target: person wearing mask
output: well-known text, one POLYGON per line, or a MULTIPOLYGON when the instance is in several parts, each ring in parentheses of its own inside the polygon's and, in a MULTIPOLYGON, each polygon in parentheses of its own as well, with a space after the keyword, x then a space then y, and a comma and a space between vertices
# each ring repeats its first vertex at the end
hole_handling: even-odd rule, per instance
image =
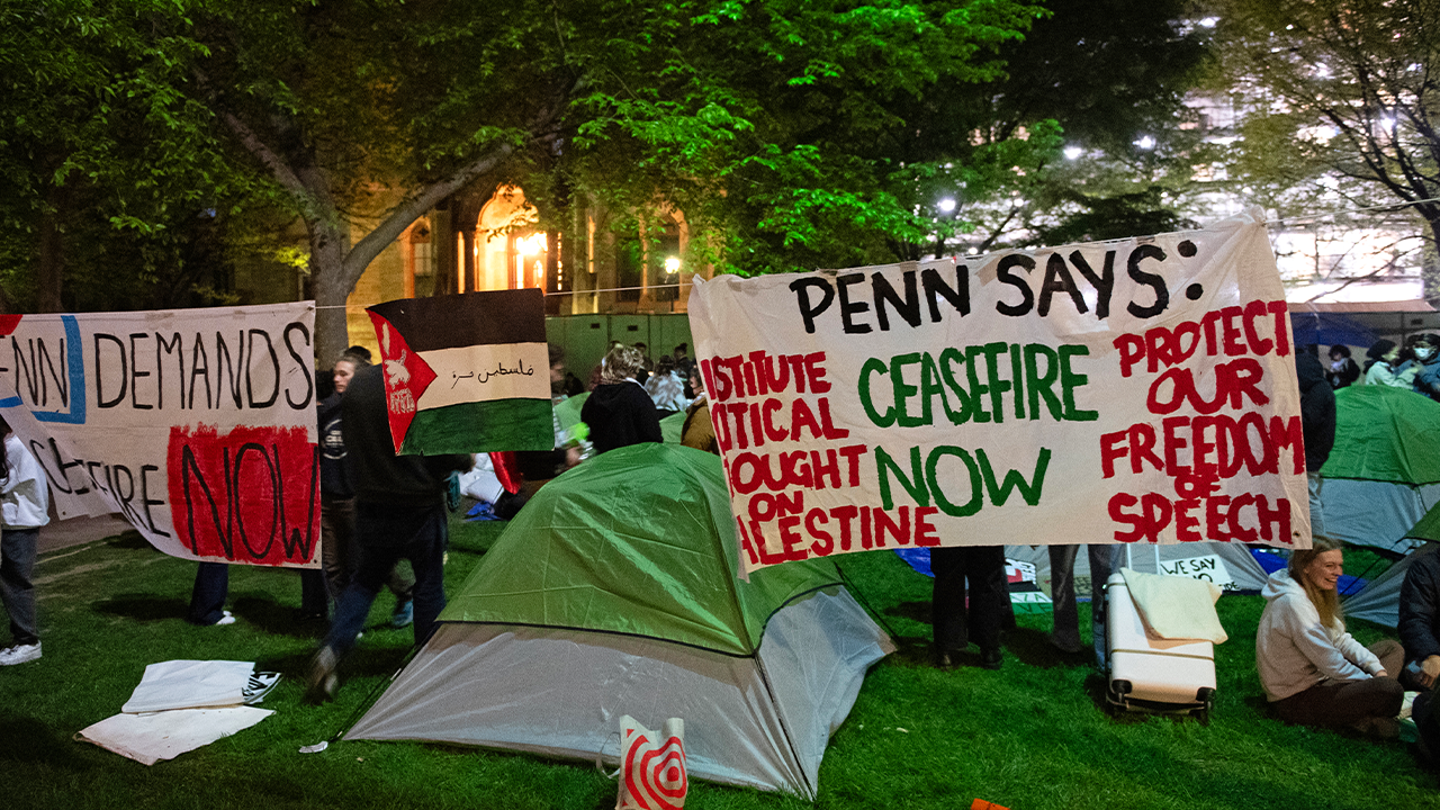
POLYGON ((635 377, 644 359, 639 351, 631 347, 619 346, 608 352, 603 362, 602 383, 594 389, 582 407, 581 419, 589 428, 589 437, 597 454, 621 447, 643 442, 662 442, 663 438, 654 402, 635 377))
POLYGON ((1405 692, 1393 673, 1398 673, 1405 653, 1399 642, 1386 639, 1366 649, 1346 631, 1337 593, 1338 578, 1343 574, 1343 554, 1339 540, 1316 536, 1312 548, 1293 551, 1288 567, 1272 574, 1261 591, 1267 603, 1258 626, 1256 641, 1256 665, 1272 711, 1287 723, 1323 727, 1348 727, 1377 737, 1394 738, 1400 733, 1397 718, 1405 692))
POLYGON ((0 429, 5 434, 0 450, 0 512, 3 516, 3 524, 0 528, 0 600, 9 616, 12 644, 0 650, 0 666, 18 665, 39 659, 42 655, 42 646, 38 631, 35 590, 32 575, 38 552, 39 531, 49 522, 49 502, 48 483, 43 469, 24 443, 12 432, 8 423, 0 418, 0 429))
POLYGON ((1417 365, 1407 362, 1400 347, 1393 341, 1386 339, 1379 339, 1367 352, 1367 368, 1365 374, 1365 384, 1370 385, 1383 385, 1408 389, 1412 388, 1420 370, 1417 365))
POLYGON ((1326 373, 1327 380, 1333 389, 1339 389, 1356 383, 1362 374, 1359 366, 1352 357, 1349 347, 1342 344, 1338 344, 1331 347, 1329 351, 1330 366, 1326 373))
POLYGON ((1417 372, 1414 382, 1414 390, 1436 401, 1440 401, 1440 338, 1433 334, 1423 334, 1416 337, 1411 347, 1411 352, 1417 372))

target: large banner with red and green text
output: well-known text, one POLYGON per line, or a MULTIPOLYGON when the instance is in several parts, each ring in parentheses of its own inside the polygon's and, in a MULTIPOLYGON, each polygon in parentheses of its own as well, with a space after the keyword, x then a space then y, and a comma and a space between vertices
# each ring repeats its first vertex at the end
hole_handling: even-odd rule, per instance
POLYGON ((174 556, 220 562, 305 567, 320 565, 320 516, 313 341, 314 303, 164 311, 0 316, 0 413, 45 469, 58 517, 119 513, 158 549, 174 556))
POLYGON ((1259 211, 1198 231, 939 261, 750 278, 697 279, 688 309, 730 489, 746 571, 814 556, 909 546, 1223 541, 1308 548, 1310 531, 1299 399, 1284 292, 1259 211))

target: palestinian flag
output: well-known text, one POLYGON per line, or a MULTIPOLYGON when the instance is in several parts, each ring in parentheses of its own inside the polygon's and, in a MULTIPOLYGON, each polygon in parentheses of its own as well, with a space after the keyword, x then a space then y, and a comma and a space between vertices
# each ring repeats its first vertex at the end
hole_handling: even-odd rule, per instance
POLYGON ((390 301, 368 308, 380 345, 392 437, 397 453, 403 455, 535 450, 551 450, 555 444, 542 292, 536 288, 390 301))

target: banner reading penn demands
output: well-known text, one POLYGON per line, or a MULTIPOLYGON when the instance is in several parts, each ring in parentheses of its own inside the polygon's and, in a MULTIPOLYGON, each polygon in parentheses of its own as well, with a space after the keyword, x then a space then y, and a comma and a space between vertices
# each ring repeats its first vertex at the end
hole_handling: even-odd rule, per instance
POLYGON ((1259 211, 1202 231, 943 261, 798 274, 696 281, 689 314, 731 492, 746 570, 815 556, 907 546, 1225 541, 1305 548, 1311 543, 1299 400, 1283 290, 1259 211))
POLYGON ((126 313, 0 316, 0 412, 46 470, 60 518, 119 512, 157 548, 173 556, 239 563, 292 566, 317 566, 320 548, 312 303, 126 313))

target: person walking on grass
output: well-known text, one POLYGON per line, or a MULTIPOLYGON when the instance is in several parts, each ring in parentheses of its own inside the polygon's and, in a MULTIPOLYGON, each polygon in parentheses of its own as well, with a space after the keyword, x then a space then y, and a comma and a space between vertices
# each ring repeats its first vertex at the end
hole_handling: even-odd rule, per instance
POLYGON ((399 559, 410 559, 414 569, 413 616, 414 643, 418 646, 429 637, 445 604, 443 565, 448 538, 446 496, 450 471, 467 471, 474 462, 468 453, 433 456, 397 456, 392 446, 382 366, 370 366, 356 371, 341 402, 343 438, 355 492, 356 536, 360 562, 353 579, 340 597, 332 625, 309 669, 306 698, 317 703, 332 699, 338 685, 337 668, 341 659, 354 647, 377 594, 399 559))
POLYGON ((49 503, 48 484, 42 467, 5 421, 0 418, 0 429, 5 434, 0 450, 0 510, 3 514, 3 526, 0 530, 0 599, 9 615, 12 645, 0 650, 0 666, 23 664, 41 658, 42 648, 37 628, 34 586, 31 577, 37 556, 39 529, 49 522, 48 509, 49 503))

